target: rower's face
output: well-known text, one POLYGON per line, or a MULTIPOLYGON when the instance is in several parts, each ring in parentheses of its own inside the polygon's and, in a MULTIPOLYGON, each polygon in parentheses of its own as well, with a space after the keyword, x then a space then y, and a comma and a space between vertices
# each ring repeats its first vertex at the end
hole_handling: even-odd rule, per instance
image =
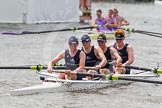
POLYGON ((91 45, 91 41, 89 40, 88 42, 84 41, 86 42, 82 42, 83 47, 86 48, 90 47, 91 45))
POLYGON ((116 16, 118 15, 118 10, 114 9, 113 11, 113 15, 116 16))
POLYGON ((106 43, 106 41, 96 41, 98 42, 98 46, 102 49, 105 47, 106 43))
POLYGON ((97 17, 101 17, 101 13, 100 12, 96 12, 97 17))
POLYGON ((116 39, 116 42, 118 45, 122 45, 124 41, 124 39, 116 39))
POLYGON ((113 11, 109 11, 108 14, 110 17, 113 13, 113 11))
POLYGON ((73 50, 77 49, 78 43, 69 43, 69 47, 72 51, 73 50))

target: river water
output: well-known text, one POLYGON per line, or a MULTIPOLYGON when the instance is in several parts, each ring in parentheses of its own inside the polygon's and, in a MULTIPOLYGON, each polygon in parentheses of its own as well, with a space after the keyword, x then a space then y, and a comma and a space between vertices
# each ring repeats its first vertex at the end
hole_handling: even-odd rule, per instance
MULTIPOLYGON (((13 89, 25 87, 41 83, 39 80, 39 76, 34 71, 28 70, 0 70, 0 108, 29 108, 27 107, 35 108, 66 108, 96 108, 100 107, 105 108, 129 108, 162 108, 162 85, 141 83, 134 82, 134 83, 105 88, 100 90, 88 92, 80 92, 48 93, 37 94, 33 95, 19 96, 10 96, 8 92, 13 89)), ((7 66, 18 65, 45 64, 54 57, 58 53, 64 49, 68 47, 67 42, 68 36, 77 35, 79 39, 83 33, 77 32, 59 32, 55 33, 15 36, 11 35, 0 35, 0 66, 9 65, 7 66)), ((142 30, 158 32, 162 32, 162 6, 156 6, 152 4, 135 4, 101 3, 93 3, 92 12, 95 17, 95 11, 99 8, 103 10, 103 14, 106 15, 108 9, 116 7, 119 11, 121 15, 125 17, 130 21, 131 25, 130 27, 135 29, 142 30)), ((149 68, 157 66, 157 62, 162 62, 162 39, 136 33, 125 39, 125 41, 129 43, 134 47, 135 59, 135 66, 147 67, 149 68)), ((59 23, 57 24, 28 25, 7 25, 5 24, 1 25, 0 32, 7 31, 36 30, 42 30, 57 29, 68 28, 74 26, 83 26, 78 23, 59 23)), ((113 40, 108 40, 108 43, 115 41, 113 40)), ((96 41, 92 41, 92 44, 96 44, 96 41)), ((155 80, 160 80, 162 81, 161 77, 155 80)))

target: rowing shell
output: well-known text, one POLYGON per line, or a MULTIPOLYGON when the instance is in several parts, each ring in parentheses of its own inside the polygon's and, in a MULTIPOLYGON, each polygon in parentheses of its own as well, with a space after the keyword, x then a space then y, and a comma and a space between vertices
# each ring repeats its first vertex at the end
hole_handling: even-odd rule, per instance
MULTIPOLYGON (((88 33, 91 39, 97 39, 97 37, 100 36, 98 35, 102 33, 88 33)), ((115 37, 114 33, 104 33, 107 39, 114 39, 115 37)), ((124 36, 127 37, 131 35, 128 33, 124 36)))
MULTIPOLYGON (((28 87, 17 89, 10 91, 10 94, 13 95, 27 95, 41 93, 59 92, 74 91, 81 91, 94 90, 99 89, 112 85, 117 84, 121 84, 126 83, 126 81, 116 80, 118 81, 106 80, 69 80, 57 79, 59 78, 55 76, 57 75, 48 74, 50 73, 45 74, 43 75, 52 76, 47 78, 42 82, 42 84, 29 87, 28 87)), ((119 75, 122 76, 130 78, 142 78, 155 77, 155 75, 153 74, 134 74, 130 75, 119 75)))
MULTIPOLYGON (((90 31, 92 32, 84 30, 84 31, 83 31, 83 30, 78 32, 83 32, 88 33, 88 34, 92 40, 98 39, 96 38, 101 34, 103 33, 98 32, 94 31, 90 31)), ((112 32, 107 32, 105 33, 102 34, 106 34, 105 35, 108 40, 109 39, 114 39, 115 37, 114 33, 112 32)), ((125 32, 125 37, 129 37, 130 36, 130 32, 125 32)))

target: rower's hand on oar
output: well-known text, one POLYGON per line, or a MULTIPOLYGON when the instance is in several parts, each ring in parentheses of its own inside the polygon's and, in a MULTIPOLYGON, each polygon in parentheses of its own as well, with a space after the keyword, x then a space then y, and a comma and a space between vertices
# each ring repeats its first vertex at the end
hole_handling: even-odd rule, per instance
POLYGON ((123 64, 121 62, 113 61, 112 60, 112 64, 114 67, 115 74, 121 74, 122 68, 123 68, 123 64))
POLYGON ((48 66, 47 71, 50 73, 52 73, 53 69, 52 66, 48 66))
POLYGON ((112 65, 116 67, 118 67, 122 65, 123 64, 119 61, 114 60, 114 61, 111 62, 112 65))
POLYGON ((96 65, 95 68, 96 66, 96 70, 101 69, 101 65, 96 65))
POLYGON ((115 60, 110 63, 114 66, 118 65, 117 64, 117 61, 115 60))

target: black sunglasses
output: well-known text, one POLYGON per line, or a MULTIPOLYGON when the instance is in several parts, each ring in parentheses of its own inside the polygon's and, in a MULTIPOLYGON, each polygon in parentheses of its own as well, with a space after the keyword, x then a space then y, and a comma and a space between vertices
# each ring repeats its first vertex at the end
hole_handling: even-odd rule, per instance
POLYGON ((122 39, 114 39, 117 40, 124 40, 122 39))
POLYGON ((87 41, 85 40, 80 41, 83 43, 86 43, 90 41, 90 40, 87 41))

